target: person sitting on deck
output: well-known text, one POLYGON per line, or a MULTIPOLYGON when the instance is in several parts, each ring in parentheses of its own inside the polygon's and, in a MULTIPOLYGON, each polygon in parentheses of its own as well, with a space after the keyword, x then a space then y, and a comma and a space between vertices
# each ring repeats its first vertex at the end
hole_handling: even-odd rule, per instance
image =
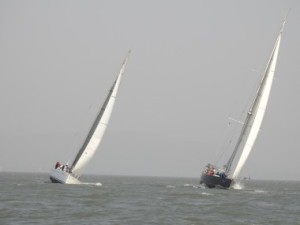
POLYGON ((60 166, 61 168, 61 163, 59 162, 57 162, 55 166, 55 169, 59 168, 60 166))
POLYGON ((212 167, 209 167, 207 171, 207 175, 212 176, 214 175, 214 171, 212 167))
POLYGON ((70 171, 70 169, 67 163, 66 166, 65 164, 62 170, 69 173, 70 171))

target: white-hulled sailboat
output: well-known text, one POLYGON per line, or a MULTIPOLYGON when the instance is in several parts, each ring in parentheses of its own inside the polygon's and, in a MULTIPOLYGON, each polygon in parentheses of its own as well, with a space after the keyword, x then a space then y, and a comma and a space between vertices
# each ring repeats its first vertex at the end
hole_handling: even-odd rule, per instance
POLYGON ((210 188, 218 187, 223 188, 229 188, 232 183, 232 181, 237 179, 250 153, 255 142, 257 136, 259 132, 260 128, 265 112, 268 101, 273 79, 276 66, 277 60, 281 39, 285 24, 286 20, 285 18, 282 26, 276 41, 269 60, 261 81, 255 98, 251 107, 246 116, 243 127, 232 154, 229 159, 226 165, 222 168, 209 164, 205 168, 201 175, 200 184, 204 184, 210 188), (234 171, 232 177, 230 173, 232 165, 238 151, 242 151, 241 152, 240 158, 234 171))
POLYGON ((66 165, 62 165, 61 163, 57 162, 54 169, 50 170, 50 180, 54 183, 76 184, 80 184, 79 177, 81 176, 84 166, 88 163, 95 153, 102 139, 109 121, 115 101, 116 97, 119 87, 128 59, 130 50, 121 67, 119 74, 113 84, 90 130, 83 144, 77 154, 73 162, 70 166, 66 165))

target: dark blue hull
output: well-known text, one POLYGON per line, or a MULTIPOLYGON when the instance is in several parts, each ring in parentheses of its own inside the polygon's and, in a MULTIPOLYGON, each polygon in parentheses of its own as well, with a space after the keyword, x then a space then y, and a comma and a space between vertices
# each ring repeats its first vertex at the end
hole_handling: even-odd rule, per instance
POLYGON ((225 177, 215 176, 204 174, 203 173, 200 180, 200 184, 204 184, 209 188, 222 188, 226 189, 229 188, 233 180, 225 177))

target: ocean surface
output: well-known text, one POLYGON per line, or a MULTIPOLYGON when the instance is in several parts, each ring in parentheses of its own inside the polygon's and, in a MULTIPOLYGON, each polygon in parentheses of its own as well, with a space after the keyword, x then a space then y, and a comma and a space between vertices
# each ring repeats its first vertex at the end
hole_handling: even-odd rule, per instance
POLYGON ((49 184, 48 174, 2 173, 0 175, 0 225, 12 224, 16 225, 20 224, 59 225, 75 224, 82 225, 165 225, 216 225, 220 224, 237 225, 258 225, 263 224, 300 225, 300 182, 274 181, 260 181, 252 180, 243 182, 238 189, 221 190, 217 189, 207 189, 198 185, 198 179, 186 178, 129 177, 125 176, 83 176, 85 184, 75 185, 49 184))

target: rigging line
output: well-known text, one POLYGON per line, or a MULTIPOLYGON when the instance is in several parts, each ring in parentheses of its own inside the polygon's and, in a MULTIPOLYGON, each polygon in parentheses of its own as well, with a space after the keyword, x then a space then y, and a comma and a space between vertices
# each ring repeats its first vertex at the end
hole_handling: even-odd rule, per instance
MULTIPOLYGON (((217 162, 219 165, 219 161, 222 159, 225 154, 231 154, 233 147, 234 149, 234 144, 236 141, 238 137, 239 133, 241 129, 241 123, 231 123, 233 122, 228 121, 226 136, 224 135, 222 143, 219 149, 220 149, 219 154, 219 159, 218 157, 217 162), (220 153, 221 151, 221 155, 220 153), (232 125, 233 124, 233 127, 232 125)), ((224 165, 228 162, 224 161, 223 163, 224 165)), ((226 158, 228 158, 227 156, 226 158)))
POLYGON ((214 159, 214 164, 219 164, 220 161, 223 157, 225 153, 226 152, 228 151, 231 140, 229 137, 231 136, 231 129, 235 128, 231 126, 233 124, 229 122, 227 122, 227 125, 226 125, 221 133, 221 138, 217 139, 220 140, 221 140, 218 145, 218 151, 215 156, 214 159), (227 140, 230 139, 229 141, 227 140))
POLYGON ((246 73, 242 73, 245 75, 239 76, 242 81, 240 85, 239 84, 237 89, 236 87, 236 93, 240 93, 237 98, 233 101, 232 101, 230 105, 231 105, 229 113, 229 117, 231 117, 241 121, 244 119, 244 116, 247 112, 249 108, 248 107, 250 106, 250 102, 253 100, 253 96, 255 96, 255 93, 257 85, 260 80, 261 76, 257 76, 257 79, 256 77, 254 82, 253 79, 253 75, 252 77, 251 72, 258 72, 256 73, 260 75, 263 73, 249 69, 251 70, 246 70, 246 73))
POLYGON ((228 118, 228 119, 239 124, 243 124, 242 125, 245 123, 239 120, 237 120, 231 117, 228 118))
MULTIPOLYGON (((246 91, 241 91, 238 93, 244 93, 243 96, 233 103, 234 107, 232 106, 228 118, 233 121, 238 123, 240 125, 244 123, 240 121, 244 121, 247 115, 249 108, 250 103, 253 99, 254 92, 255 90, 254 86, 259 82, 251 82, 249 81, 251 76, 245 76, 249 79, 243 79, 244 81, 240 88, 244 90, 249 88, 249 82, 252 83, 252 89, 246 93, 244 92, 246 91), (236 110, 237 106, 242 105, 243 105, 242 110, 243 111, 238 113, 237 112, 238 116, 233 116, 233 111, 238 111, 240 110, 236 110), (237 118, 239 119, 233 119, 233 117, 237 118)), ((219 154, 218 152, 219 158, 216 154, 215 158, 215 162, 219 162, 225 153, 228 153, 232 151, 234 141, 238 138, 238 133, 237 133, 241 128, 241 126, 230 126, 232 123, 231 124, 229 120, 227 127, 227 136, 223 135, 222 142, 219 147, 219 154), (232 127, 231 131, 230 127, 232 127)), ((258 76, 258 79, 260 82, 259 78, 258 76)), ((226 164, 226 162, 223 163, 226 164)))
MULTIPOLYGON (((241 136, 241 132, 243 133, 245 129, 246 124, 249 119, 250 115, 251 117, 251 112, 250 114, 248 110, 246 116, 245 115, 245 106, 243 111, 240 115, 240 117, 242 121, 246 121, 241 128, 237 126, 233 133, 229 143, 230 143, 227 150, 231 150, 234 149, 233 154, 232 153, 228 161, 228 162, 225 163, 226 171, 224 172, 228 173, 230 170, 231 164, 232 166, 233 159, 237 151, 237 144, 233 145, 234 146, 230 145, 233 143, 232 139, 233 141, 234 139, 234 143, 238 143, 238 146, 241 141, 242 141, 241 136), (238 127, 240 130, 239 135, 237 132, 238 127), (243 117, 245 118, 242 118, 243 117)), ((248 108, 249 110, 249 107, 248 108)))
MULTIPOLYGON (((80 123, 76 123, 76 125, 74 131, 70 134, 72 134, 70 146, 67 153, 68 160, 69 164, 73 159, 74 157, 74 153, 76 153, 77 152, 79 147, 83 144, 84 139, 84 135, 81 136, 79 135, 84 133, 79 131, 82 131, 86 129, 84 128, 88 129, 88 127, 85 127, 84 124, 83 120, 79 119, 75 121, 81 121, 80 123)), ((84 118, 88 116, 93 114, 94 106, 94 104, 92 104, 87 107, 83 107, 86 108, 78 111, 82 111, 80 112, 78 118, 84 118)))
MULTIPOLYGON (((247 92, 243 91, 243 96, 241 99, 241 105, 243 105, 241 113, 239 113, 239 114, 237 121, 244 121, 248 114, 254 99, 257 93, 257 87, 260 85, 261 81, 262 73, 256 73, 260 75, 256 77, 255 76, 255 81, 250 81, 250 78, 246 79, 246 84, 243 90, 247 89, 247 92), (250 86, 247 84, 251 83, 251 85, 250 86)), ((254 72, 253 70, 250 71, 254 72)), ((244 124, 244 122, 241 123, 244 124)), ((249 77, 251 77, 250 75, 249 77)))

